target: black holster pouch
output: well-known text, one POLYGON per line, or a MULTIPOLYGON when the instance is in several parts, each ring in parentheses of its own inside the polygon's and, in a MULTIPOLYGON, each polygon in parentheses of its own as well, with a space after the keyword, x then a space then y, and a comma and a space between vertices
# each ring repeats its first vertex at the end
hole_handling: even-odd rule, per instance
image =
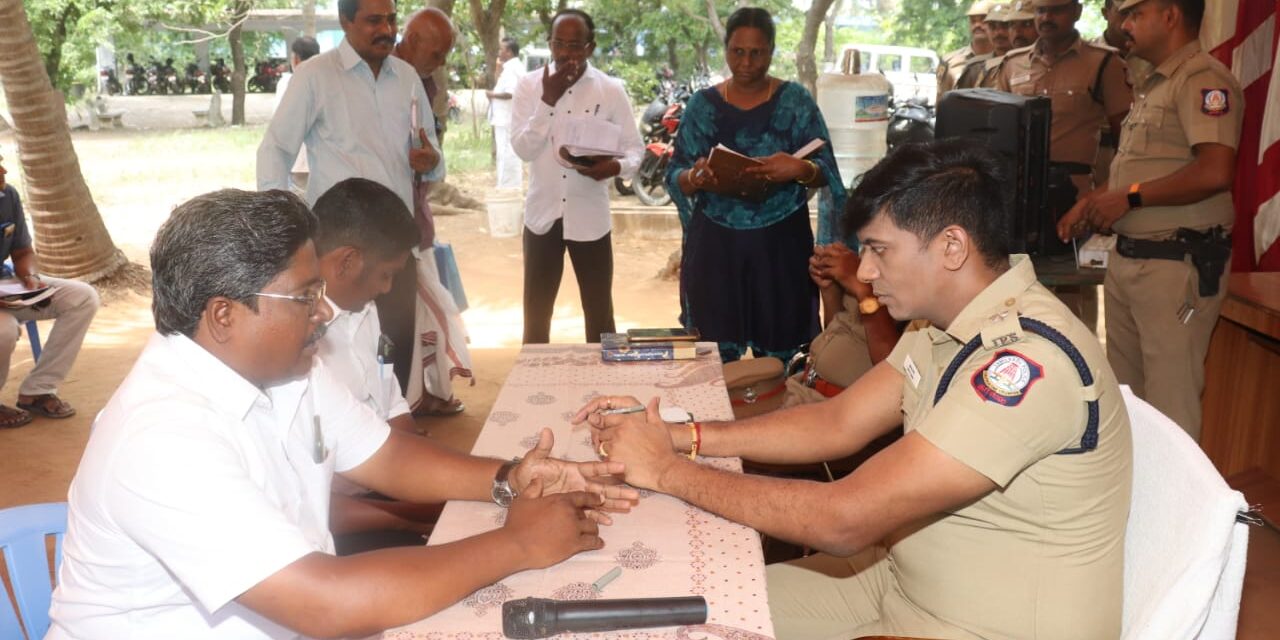
POLYGON ((1156 241, 1118 236, 1116 251, 1126 257, 1138 259, 1163 259, 1181 261, 1190 256, 1192 264, 1197 269, 1199 284, 1199 297, 1211 297, 1217 295, 1221 276, 1225 269, 1231 253, 1231 236, 1220 225, 1202 232, 1180 227, 1172 240, 1156 241))

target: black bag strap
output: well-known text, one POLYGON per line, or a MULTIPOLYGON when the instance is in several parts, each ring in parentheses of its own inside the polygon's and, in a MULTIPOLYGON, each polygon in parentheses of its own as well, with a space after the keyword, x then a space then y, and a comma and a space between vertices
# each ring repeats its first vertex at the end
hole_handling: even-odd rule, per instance
MULTIPOLYGON (((1074 365, 1084 386, 1088 387, 1094 385, 1094 379, 1083 356, 1070 340, 1056 330, 1040 321, 1020 316, 1019 323, 1024 330, 1043 337, 1062 349, 1074 365)), ((1057 455, 1080 454, 1096 449, 1098 442, 1098 431, 1100 419, 1099 403, 1096 398, 1087 401, 1087 424, 1078 447, 1062 449, 1056 452, 1057 455)), ((948 365, 938 385, 933 402, 935 406, 942 399, 963 363, 983 345, 982 335, 978 335, 964 345, 948 365)))
POLYGON ((1102 94, 1102 77, 1109 61, 1113 55, 1113 51, 1106 50, 1095 77, 1093 85, 1090 89, 1090 95, 1097 104, 1105 106, 1102 94))

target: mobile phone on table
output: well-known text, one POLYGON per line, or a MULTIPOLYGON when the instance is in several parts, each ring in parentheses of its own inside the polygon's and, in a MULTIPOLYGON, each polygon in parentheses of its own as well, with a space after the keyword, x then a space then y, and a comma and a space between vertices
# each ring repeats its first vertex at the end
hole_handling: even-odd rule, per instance
POLYGON ((701 338, 697 328, 689 329, 678 327, 676 328, 650 328, 628 329, 626 333, 628 341, 632 343, 653 342, 695 341, 701 338))

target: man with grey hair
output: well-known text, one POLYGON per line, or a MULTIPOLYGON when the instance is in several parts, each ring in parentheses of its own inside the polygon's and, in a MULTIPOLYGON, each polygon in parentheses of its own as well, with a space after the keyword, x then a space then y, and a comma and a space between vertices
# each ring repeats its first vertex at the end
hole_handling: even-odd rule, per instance
POLYGON ((179 206, 161 228, 151 248, 156 332, 97 420, 69 493, 68 527, 48 638, 262 638, 363 636, 421 619, 516 571, 549 566, 583 550, 601 548, 597 525, 609 520, 598 508, 626 510, 638 496, 634 489, 596 484, 593 479, 623 470, 619 464, 568 463, 550 458, 550 429, 520 463, 459 454, 420 437, 392 429, 350 391, 316 354, 327 322, 332 318, 315 244, 316 218, 301 200, 286 191, 253 192, 226 190, 203 195, 179 206), (405 547, 336 558, 329 528, 330 485, 335 474, 394 498, 424 503, 455 499, 489 500, 510 508, 501 529, 444 545, 405 547))

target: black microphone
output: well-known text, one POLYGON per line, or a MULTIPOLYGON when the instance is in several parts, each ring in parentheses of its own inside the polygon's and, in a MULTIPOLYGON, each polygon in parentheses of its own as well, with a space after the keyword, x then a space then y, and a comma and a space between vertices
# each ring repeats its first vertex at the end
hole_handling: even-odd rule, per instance
POLYGON ((542 638, 566 632, 596 632, 622 629, 700 624, 706 623, 708 612, 705 598, 698 596, 684 597, 569 601, 534 598, 507 601, 502 605, 503 632, 506 637, 520 640, 542 638))

